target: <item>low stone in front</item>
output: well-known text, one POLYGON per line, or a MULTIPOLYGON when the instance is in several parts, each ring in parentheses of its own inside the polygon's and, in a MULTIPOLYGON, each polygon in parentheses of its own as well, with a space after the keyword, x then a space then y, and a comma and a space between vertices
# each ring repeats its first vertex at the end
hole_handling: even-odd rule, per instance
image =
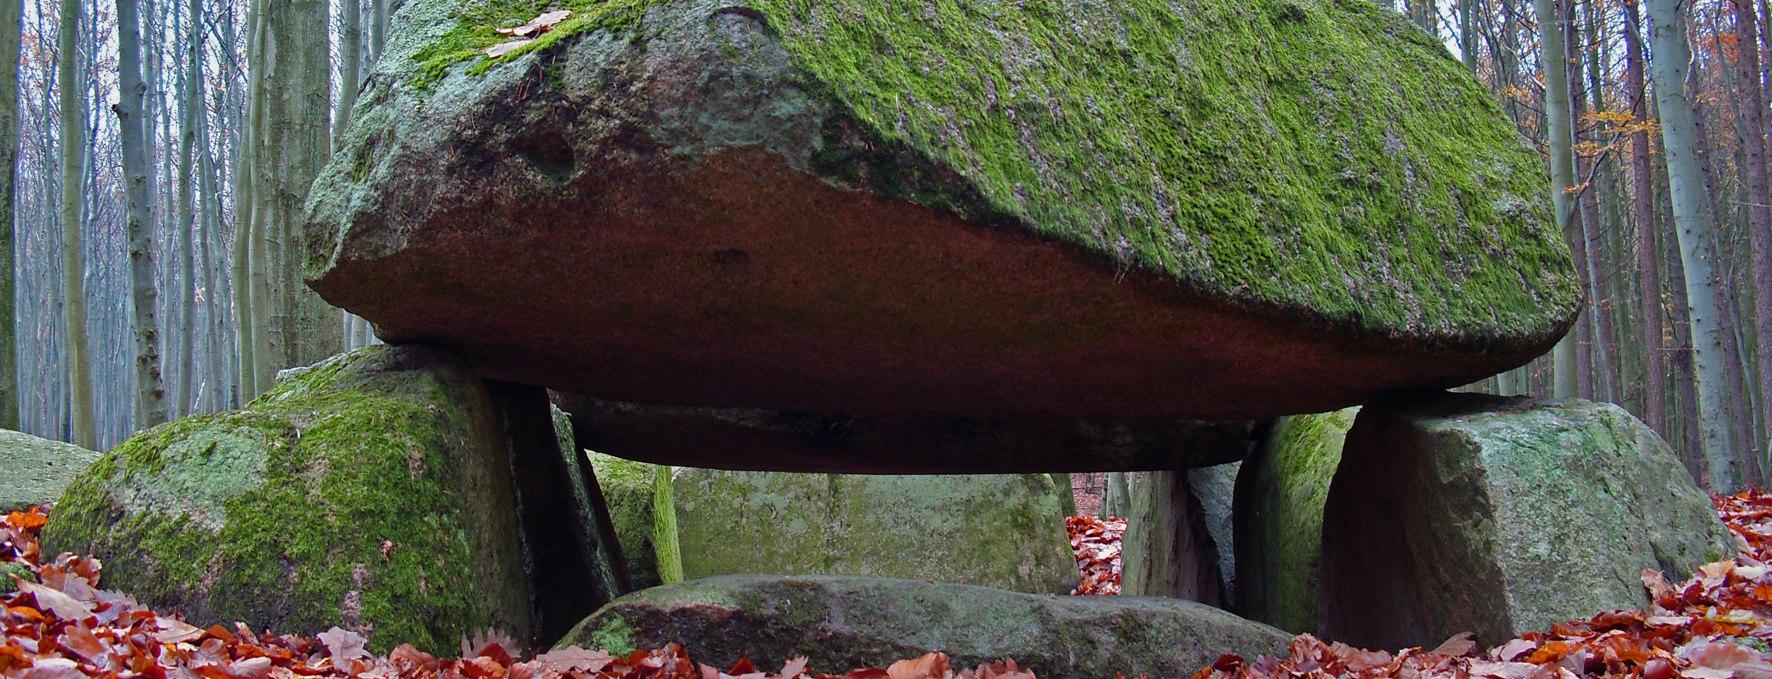
POLYGON ((865 667, 879 667, 934 651, 946 652, 958 668, 1010 658, 1038 676, 1062 679, 1125 676, 1184 677, 1230 652, 1247 657, 1283 653, 1290 635, 1207 606, 1180 600, 1142 597, 1051 597, 975 586, 892 579, 824 576, 726 576, 654 588, 623 597, 585 620, 560 643, 619 653, 678 641, 697 661, 724 667, 748 656, 759 668, 777 666, 796 656, 808 656, 812 669, 834 673, 865 667))

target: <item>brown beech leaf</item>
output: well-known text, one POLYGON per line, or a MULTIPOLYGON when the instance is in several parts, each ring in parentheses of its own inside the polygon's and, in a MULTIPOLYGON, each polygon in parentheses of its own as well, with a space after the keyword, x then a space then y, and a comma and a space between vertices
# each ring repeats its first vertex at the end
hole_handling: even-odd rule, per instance
POLYGON ((326 647, 335 667, 346 667, 349 660, 369 657, 370 655, 365 648, 367 641, 364 637, 354 632, 334 626, 327 631, 318 634, 317 639, 326 647))
POLYGON ((1458 657, 1466 655, 1476 648, 1473 632, 1462 632, 1446 640, 1429 653, 1458 657))
POLYGON ((603 650, 590 651, 577 646, 572 646, 564 649, 549 651, 536 656, 535 660, 559 672, 598 672, 614 662, 615 658, 603 650))
POLYGON ((890 679, 943 679, 950 670, 949 660, 945 654, 938 652, 931 652, 919 658, 902 660, 896 662, 887 668, 886 672, 890 679))
POLYGON ((485 50, 486 55, 491 58, 497 58, 509 53, 533 41, 529 39, 521 39, 509 41, 495 45, 485 50))
POLYGON ((94 613, 88 605, 52 588, 19 579, 16 584, 21 592, 30 593, 35 599, 39 610, 53 614, 60 619, 77 621, 92 617, 94 613))

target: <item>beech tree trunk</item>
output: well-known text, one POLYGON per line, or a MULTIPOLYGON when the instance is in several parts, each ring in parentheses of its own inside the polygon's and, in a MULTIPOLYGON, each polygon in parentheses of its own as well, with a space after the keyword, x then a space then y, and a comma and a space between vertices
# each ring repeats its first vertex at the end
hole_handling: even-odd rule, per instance
POLYGON ((17 153, 19 145, 19 65, 22 31, 22 2, 0 2, 0 89, 0 158, 0 306, 0 385, 0 429, 19 430, 19 400, 16 349, 16 302, 14 249, 15 245, 17 153))
POLYGON ((65 355, 68 365, 70 435, 74 444, 90 449, 98 448, 94 406, 91 361, 86 323, 84 280, 86 269, 82 234, 85 178, 83 160, 86 135, 84 120, 83 84, 78 80, 78 37, 81 13, 81 0, 61 0, 58 30, 58 72, 61 144, 60 151, 60 206, 62 262, 62 306, 65 326, 65 355))
POLYGON ((120 102, 113 107, 119 121, 128 206, 127 226, 129 249, 135 374, 136 428, 148 428, 167 421, 164 389, 161 378, 159 330, 157 320, 157 285, 154 264, 154 217, 150 204, 149 166, 144 107, 146 88, 142 78, 140 34, 136 0, 116 0, 119 40, 120 102))
POLYGON ((1651 24, 1650 39, 1656 56, 1651 69, 1662 126, 1664 153, 1675 225, 1688 292, 1687 303, 1692 331, 1701 444, 1708 469, 1710 490, 1725 493, 1737 491, 1740 482, 1734 459, 1736 443, 1732 425, 1721 415, 1729 405, 1726 371, 1731 358, 1725 352, 1717 299, 1716 249, 1708 202, 1696 153, 1697 140, 1692 112, 1685 90, 1689 57, 1684 20, 1676 0, 1644 0, 1651 24))
MULTIPOLYGON (((1565 235, 1565 240, 1581 248, 1580 233, 1571 233, 1574 202, 1568 190, 1576 185, 1573 168, 1571 102, 1563 34, 1559 19, 1562 15, 1559 0, 1535 0, 1534 5, 1541 45, 1540 59, 1545 87, 1545 114, 1550 155, 1552 200, 1556 223, 1565 235)), ((1579 391, 1579 357, 1576 335, 1564 336, 1554 350, 1554 378, 1553 395, 1558 398, 1573 398, 1579 391)), ((1584 258, 1577 260, 1577 266, 1584 266, 1584 258)))
POLYGON ((1640 124, 1630 136, 1633 195, 1631 212, 1636 234, 1636 271, 1642 292, 1640 303, 1640 336, 1643 343, 1644 397, 1643 420, 1665 439, 1671 434, 1667 426, 1666 395, 1661 287, 1658 269, 1650 140, 1646 125, 1649 120, 1640 15, 1636 2, 1625 2, 1626 28, 1624 36, 1626 45, 1627 89, 1631 98, 1632 118, 1640 124))

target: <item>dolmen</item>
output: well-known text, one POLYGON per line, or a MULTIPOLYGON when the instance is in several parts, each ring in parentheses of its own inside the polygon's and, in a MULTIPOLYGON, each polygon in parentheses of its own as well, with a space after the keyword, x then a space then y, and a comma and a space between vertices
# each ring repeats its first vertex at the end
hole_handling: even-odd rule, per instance
MULTIPOLYGON (((625 558, 586 448, 648 463, 737 471, 933 474, 1172 470, 1147 509, 1169 522, 1198 504, 1215 543, 1233 541, 1222 490, 1202 504, 1183 471, 1238 462, 1265 445, 1272 418, 1417 398, 1516 367, 1551 348, 1573 324, 1583 294, 1550 204, 1540 162, 1481 83, 1434 38, 1377 4, 1321 0, 936 3, 871 0, 608 0, 537 18, 523 2, 408 0, 306 207, 306 283, 329 302, 370 320, 394 353, 347 353, 229 415, 151 430, 103 458, 68 491, 74 510, 45 539, 127 562, 132 544, 201 545, 208 564, 147 562, 117 569, 153 602, 265 624, 352 627, 380 648, 408 641, 441 650, 472 625, 503 625, 541 649, 565 638, 651 645, 680 630, 682 644, 720 654, 803 649, 820 629, 876 651, 829 657, 835 663, 888 664, 907 649, 849 616, 897 600, 932 615, 964 605, 1007 638, 1061 640, 1075 654, 1023 658, 1040 677, 1190 672, 1213 652, 1279 650, 1284 632, 1196 604, 1141 596, 1083 602, 948 583, 826 576, 738 575, 638 589, 633 571, 662 563, 625 558), (238 575, 250 590, 218 591, 230 548, 214 536, 251 534, 278 516, 251 499, 275 495, 322 509, 310 531, 337 540, 258 542, 296 567, 238 575), (327 496, 328 482, 350 472, 306 433, 321 425, 388 428, 348 444, 399 481, 362 496, 327 496), (1187 633, 1212 643, 1114 668, 1112 648, 1167 643, 1187 633), (227 463, 214 488, 180 501, 172 491, 216 458, 227 463), (452 600, 446 586, 478 578, 496 585, 497 600, 452 600), (825 598, 806 610, 767 603, 788 590, 825 598), (367 543, 339 527, 360 514, 379 526, 367 543), (756 630, 693 623, 717 612, 756 630), (310 579, 299 564, 324 558, 337 563, 310 579), (470 568, 447 556, 463 549, 486 561, 470 568), (443 499, 485 495, 491 502, 463 508, 443 499), (420 617, 385 614, 394 600, 420 617), (557 438, 549 402, 565 413, 557 438)), ((891 639, 968 658, 1023 651, 945 627, 891 639)), ((1230 574, 1270 563, 1217 543, 1216 589, 1228 593, 1230 574)), ((1333 488, 1323 516, 1322 586, 1339 567, 1327 555, 1343 509, 1333 488)), ((1140 541, 1154 551, 1176 551, 1157 534, 1140 541)), ((669 517, 622 519, 623 532, 669 517)))

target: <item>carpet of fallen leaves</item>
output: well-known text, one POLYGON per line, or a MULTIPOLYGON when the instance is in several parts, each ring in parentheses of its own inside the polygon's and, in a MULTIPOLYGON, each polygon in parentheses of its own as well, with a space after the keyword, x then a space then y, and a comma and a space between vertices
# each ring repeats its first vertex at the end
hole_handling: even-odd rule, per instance
POLYGON ((1772 493, 1751 492, 1713 498, 1721 516, 1736 538, 1741 552, 1735 559, 1708 564, 1684 582, 1670 584, 1660 572, 1646 569, 1642 579, 1654 601, 1650 611, 1606 611, 1587 620, 1556 624, 1547 632, 1534 632, 1482 652, 1463 634, 1430 651, 1414 648, 1395 653, 1363 650, 1302 635, 1292 640, 1287 657, 1247 660, 1229 655, 1194 675, 1193 679, 1326 679, 1345 677, 1364 679, 1570 679, 1591 677, 1617 679, 1772 679, 1772 665, 1761 651, 1772 637, 1772 535, 1772 493))
POLYGON ((1072 595, 1117 595, 1121 593, 1122 571, 1121 546, 1126 524, 1125 520, 1112 517, 1099 519, 1087 516, 1073 516, 1066 519, 1067 532, 1082 578, 1081 583, 1072 591, 1072 595))
MULTIPOLYGON (((760 671, 745 659, 725 672, 693 661, 679 645, 620 656, 574 647, 525 657, 514 642, 494 635, 462 640, 462 658, 438 658, 404 644, 383 657, 369 654, 360 635, 336 628, 311 637, 252 630, 241 624, 200 628, 144 607, 126 595, 98 589, 102 566, 97 560, 64 554, 44 563, 37 537, 48 516, 38 509, 0 516, 0 572, 11 574, 17 590, 3 597, 0 674, 10 679, 58 679, 81 676, 165 679, 251 679, 340 676, 469 679, 580 677, 613 679, 1035 679, 1010 660, 957 671, 940 652, 897 662, 884 669, 857 669, 838 675, 814 673, 800 657, 774 672, 760 671)), ((1715 499, 1718 510, 1740 543, 1742 553, 1732 560, 1709 564, 1684 582, 1670 583, 1659 572, 1645 571, 1643 581, 1655 602, 1649 611, 1613 611, 1530 634, 1485 651, 1462 634, 1431 650, 1371 651, 1301 635, 1291 642, 1286 656, 1247 659, 1226 655, 1191 679, 1772 679, 1772 666, 1761 652, 1772 635, 1772 495, 1745 493, 1715 499)), ((1074 517, 1067 522, 1079 562, 1096 594, 1119 588, 1118 549, 1125 522, 1074 517)))

